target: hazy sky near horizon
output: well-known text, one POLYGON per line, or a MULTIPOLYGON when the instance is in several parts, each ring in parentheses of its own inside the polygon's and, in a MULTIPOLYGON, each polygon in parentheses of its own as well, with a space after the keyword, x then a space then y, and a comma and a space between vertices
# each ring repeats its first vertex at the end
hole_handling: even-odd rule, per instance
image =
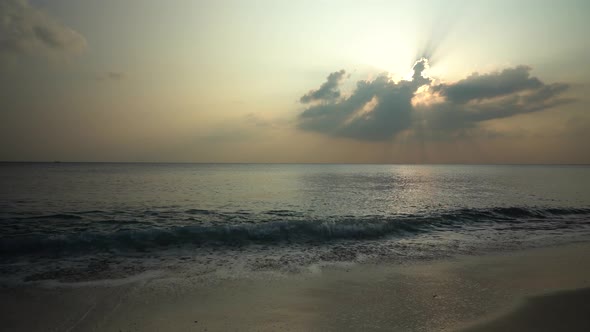
POLYGON ((295 162, 440 163, 590 163, 590 65, 590 1, 303 1, 75 0, 0 0, 0 160, 12 161, 295 162))

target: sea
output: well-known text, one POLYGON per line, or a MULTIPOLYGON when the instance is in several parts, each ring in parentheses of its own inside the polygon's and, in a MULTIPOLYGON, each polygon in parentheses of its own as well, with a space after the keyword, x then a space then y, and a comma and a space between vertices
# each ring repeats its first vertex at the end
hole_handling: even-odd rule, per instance
POLYGON ((153 271, 168 273, 215 274, 230 277, 259 272, 280 273, 305 273, 330 264, 404 264, 408 262, 589 241, 590 237, 590 166, 504 165, 376 165, 354 164, 179 164, 145 163, 0 163, 0 282, 5 283, 29 283, 49 281, 72 283, 93 280, 115 280, 153 271))

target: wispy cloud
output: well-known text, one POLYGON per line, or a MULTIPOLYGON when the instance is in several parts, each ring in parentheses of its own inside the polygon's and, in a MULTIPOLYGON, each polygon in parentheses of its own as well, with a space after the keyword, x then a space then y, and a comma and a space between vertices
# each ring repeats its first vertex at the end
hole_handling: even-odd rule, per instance
POLYGON ((118 81, 122 80, 126 78, 126 74, 124 72, 114 71, 107 71, 109 72, 101 73, 96 75, 96 80, 101 81, 111 80, 112 81, 118 81))
POLYGON ((79 54, 87 48, 87 43, 85 38, 78 32, 64 25, 54 18, 42 10, 31 5, 25 0, 0 0, 0 55, 18 56, 23 55, 43 56, 62 55, 74 55, 79 54))

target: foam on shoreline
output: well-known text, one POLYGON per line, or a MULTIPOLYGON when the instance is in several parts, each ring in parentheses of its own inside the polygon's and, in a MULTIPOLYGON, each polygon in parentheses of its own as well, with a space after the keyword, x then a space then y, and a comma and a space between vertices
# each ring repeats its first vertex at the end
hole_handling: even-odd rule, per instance
POLYGON ((0 305, 4 327, 16 331, 41 331, 74 325, 78 331, 109 330, 173 331, 198 330, 218 331, 239 329, 249 331, 298 330, 315 331, 395 330, 412 331, 455 330, 515 307, 525 297, 557 291, 590 287, 590 261, 586 258, 590 248, 589 242, 571 245, 481 256, 466 256, 440 260, 399 264, 349 264, 319 268, 313 273, 276 276, 265 274, 245 275, 232 278, 204 278, 198 275, 168 273, 154 278, 144 278, 135 282, 115 285, 87 283, 80 287, 60 287, 42 288, 27 286, 0 289, 0 305))

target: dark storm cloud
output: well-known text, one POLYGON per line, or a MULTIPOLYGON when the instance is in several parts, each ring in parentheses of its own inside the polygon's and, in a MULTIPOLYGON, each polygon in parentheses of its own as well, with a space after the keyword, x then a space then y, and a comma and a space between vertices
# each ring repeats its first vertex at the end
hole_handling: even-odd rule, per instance
POLYGON ((321 85, 319 89, 315 90, 311 90, 306 94, 300 98, 300 103, 307 103, 315 101, 330 101, 340 97, 340 92, 338 88, 339 83, 343 78, 345 74, 345 70, 340 70, 332 73, 327 77, 327 81, 321 85))
POLYGON ((434 85, 430 79, 422 75, 428 64, 426 60, 420 60, 415 64, 412 81, 393 82, 387 75, 381 75, 371 81, 359 81, 354 91, 348 96, 335 98, 311 104, 299 115, 299 128, 334 136, 374 141, 390 140, 401 131, 408 129, 421 136, 437 136, 452 135, 467 129, 475 128, 480 122, 543 110, 572 100, 561 98, 562 93, 568 89, 568 85, 560 83, 546 84, 537 78, 530 76, 530 67, 520 66, 493 73, 480 75, 476 73, 458 82, 434 85), (413 100, 425 94, 431 99, 427 101, 413 100), (417 89, 426 85, 421 91, 417 89))
POLYGON ((58 22, 47 14, 31 5, 25 0, 0 0, 0 54, 9 55, 40 55, 44 56, 52 54, 64 54, 66 55, 79 53, 86 49, 86 41, 82 35, 58 22))

